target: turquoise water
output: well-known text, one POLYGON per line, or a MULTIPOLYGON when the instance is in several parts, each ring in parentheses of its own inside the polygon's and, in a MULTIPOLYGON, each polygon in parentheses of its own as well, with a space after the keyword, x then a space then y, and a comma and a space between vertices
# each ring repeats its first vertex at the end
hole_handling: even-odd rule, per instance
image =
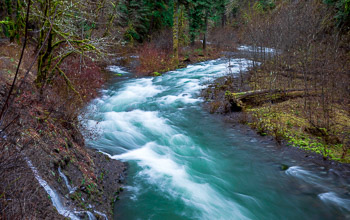
POLYGON ((220 59, 194 65, 153 78, 134 78, 126 72, 117 67, 110 69, 124 75, 112 83, 107 90, 102 91, 103 95, 89 105, 88 126, 100 134, 96 141, 88 143, 93 147, 109 154, 115 159, 126 161, 129 165, 128 174, 123 192, 115 207, 116 219, 268 219, 343 219, 350 218, 350 181, 342 179, 336 172, 305 161, 296 161, 271 146, 237 130, 219 120, 202 109, 203 100, 198 97, 201 89, 216 78, 229 73, 237 74, 248 66, 250 61, 243 59, 230 60, 220 59), (281 170, 281 163, 291 166, 286 172, 281 170))

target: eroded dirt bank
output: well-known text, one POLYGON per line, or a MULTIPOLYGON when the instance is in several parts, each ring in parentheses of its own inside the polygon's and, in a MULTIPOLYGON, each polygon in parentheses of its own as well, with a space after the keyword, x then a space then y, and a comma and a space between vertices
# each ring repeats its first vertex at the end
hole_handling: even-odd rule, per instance
MULTIPOLYGON (((37 70, 33 69, 25 79, 24 75, 33 58, 34 48, 28 48, 24 56, 24 63, 21 67, 19 80, 22 84, 21 88, 16 87, 8 105, 6 115, 1 122, 2 128, 0 142, 0 199, 0 218, 11 219, 62 219, 66 217, 88 219, 93 219, 93 215, 97 219, 112 219, 114 203, 118 200, 118 194, 123 191, 122 184, 125 177, 126 164, 115 160, 111 160, 103 154, 87 148, 77 118, 82 107, 90 100, 98 95, 97 90, 105 83, 105 78, 102 68, 87 60, 81 71, 88 76, 78 79, 81 83, 75 88, 82 96, 80 102, 71 90, 64 88, 65 84, 59 82, 55 84, 46 86, 44 92, 40 92, 33 82, 37 70)), ((20 47, 3 40, 0 46, 1 85, 0 93, 1 99, 0 106, 3 107, 18 63, 20 47)), ((71 77, 74 84, 74 75, 77 70, 73 68, 74 61, 80 58, 74 58, 65 64, 67 73, 71 77)))

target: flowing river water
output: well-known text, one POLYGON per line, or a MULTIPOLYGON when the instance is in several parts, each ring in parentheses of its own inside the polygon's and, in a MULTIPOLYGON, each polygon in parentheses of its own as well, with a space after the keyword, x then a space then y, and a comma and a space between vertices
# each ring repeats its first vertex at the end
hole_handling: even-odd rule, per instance
POLYGON ((297 161, 281 153, 277 149, 246 134, 219 120, 202 109, 203 100, 199 97, 200 91, 211 81, 230 72, 236 75, 250 64, 248 59, 219 59, 188 66, 189 67, 169 72, 160 77, 137 78, 117 67, 111 67, 111 71, 122 75, 105 90, 100 98, 94 100, 88 108, 88 126, 100 133, 98 139, 88 142, 90 146, 109 154, 115 159, 128 162, 129 168, 124 190, 115 206, 116 219, 208 219, 212 220, 223 219, 350 219, 350 181, 340 177, 336 171, 305 161, 297 161), (283 172, 281 163, 291 166, 283 172))

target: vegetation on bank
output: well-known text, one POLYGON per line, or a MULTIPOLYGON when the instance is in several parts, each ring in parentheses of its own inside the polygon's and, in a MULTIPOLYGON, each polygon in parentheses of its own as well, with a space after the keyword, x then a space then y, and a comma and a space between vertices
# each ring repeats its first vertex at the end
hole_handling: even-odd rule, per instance
MULTIPOLYGON (((112 30, 107 27, 107 7, 83 1, 68 2, 60 1, 1 1, 0 6, 0 84, 0 177, 2 181, 0 185, 0 218, 19 219, 27 218, 34 219, 62 219, 52 204, 51 198, 40 185, 28 164, 29 159, 38 172, 40 176, 52 187, 68 209, 85 211, 93 209, 102 212, 111 218, 113 205, 110 201, 115 199, 114 191, 120 187, 119 182, 115 182, 123 173, 124 166, 121 162, 103 160, 99 155, 86 149, 77 118, 85 104, 97 95, 97 90, 101 88, 106 79, 103 70, 95 61, 104 55, 112 44, 112 37, 102 36, 101 29, 108 32, 112 30), (59 169, 67 176, 70 185, 76 187, 75 193, 68 192, 66 184, 59 173, 59 169), (102 169, 112 163, 108 174, 102 169), (101 23, 93 25, 87 21, 97 20, 101 23), (90 9, 95 12, 90 15, 90 9)), ((87 214, 81 213, 82 219, 87 214)))
POLYGON ((298 2, 280 1, 271 1, 273 5, 264 5, 262 0, 253 5, 247 4, 241 12, 241 16, 237 18, 237 22, 245 22, 238 31, 242 42, 253 46, 255 60, 262 64, 249 67, 248 73, 238 76, 227 76, 225 80, 220 80, 208 89, 206 96, 209 100, 213 100, 210 104, 211 112, 223 112, 242 111, 239 121, 246 123, 255 129, 262 135, 273 135, 278 142, 285 141, 294 146, 321 154, 326 158, 346 163, 350 163, 350 98, 349 94, 350 76, 349 72, 350 68, 349 45, 350 35, 348 21, 349 21, 347 3, 342 1, 325 4, 319 1, 298 2), (276 53, 266 52, 263 47, 276 48, 276 53))
MULTIPOLYGON (((2 181, 0 188, 1 217, 20 219, 24 216, 31 218, 42 218, 59 219, 57 212, 51 203, 51 199, 35 178, 32 171, 27 164, 28 159, 39 172, 40 176, 63 198, 63 202, 69 204, 68 207, 92 211, 90 204, 96 210, 103 212, 108 216, 112 216, 111 211, 113 207, 110 202, 116 198, 113 192, 120 187, 120 182, 114 182, 123 174, 125 166, 117 161, 107 161, 104 156, 86 149, 77 118, 83 104, 79 100, 74 92, 66 86, 66 82, 62 79, 58 79, 49 87, 45 89, 45 97, 41 96, 39 91, 33 82, 35 78, 34 72, 30 72, 22 87, 23 92, 15 97, 4 121, 7 126, 1 131, 0 152, 0 177, 2 181), (77 189, 71 194, 59 172, 59 168, 64 173, 71 186, 77 189)), ((81 95, 84 103, 97 95, 97 91, 105 81, 104 73, 99 67, 85 59, 88 66, 82 67, 80 75, 84 78, 77 78, 78 73, 69 67, 79 67, 79 57, 62 66, 75 86, 76 91, 81 95)), ((20 46, 6 42, 1 42, 0 49, 1 80, 2 84, 0 94, 3 100, 16 71, 17 64, 20 56, 19 52, 20 46)), ((30 60, 31 55, 34 51, 34 47, 29 47, 24 55, 24 60, 30 60)), ((31 63, 25 62, 22 71, 31 63)))

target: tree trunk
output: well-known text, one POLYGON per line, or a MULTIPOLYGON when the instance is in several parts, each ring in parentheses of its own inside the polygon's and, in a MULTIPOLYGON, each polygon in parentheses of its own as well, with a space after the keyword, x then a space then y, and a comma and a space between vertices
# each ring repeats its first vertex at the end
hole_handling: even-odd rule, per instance
POLYGON ((206 46, 207 42, 206 43, 207 39, 207 35, 208 23, 208 11, 206 11, 205 20, 204 32, 203 43, 203 50, 206 50, 206 46))
POLYGON ((226 17, 226 10, 225 1, 222 1, 222 6, 221 4, 222 10, 221 21, 221 25, 223 29, 226 23, 227 18, 226 17))
POLYGON ((178 61, 179 39, 179 20, 178 7, 179 9, 178 1, 176 0, 174 2, 173 20, 173 50, 174 58, 177 65, 179 61, 179 59, 178 61))
POLYGON ((184 12, 184 8, 185 7, 181 6, 179 8, 179 30, 178 34, 179 40, 179 46, 181 46, 185 45, 185 40, 184 33, 185 29, 184 24, 185 26, 184 19, 185 19, 184 12))

